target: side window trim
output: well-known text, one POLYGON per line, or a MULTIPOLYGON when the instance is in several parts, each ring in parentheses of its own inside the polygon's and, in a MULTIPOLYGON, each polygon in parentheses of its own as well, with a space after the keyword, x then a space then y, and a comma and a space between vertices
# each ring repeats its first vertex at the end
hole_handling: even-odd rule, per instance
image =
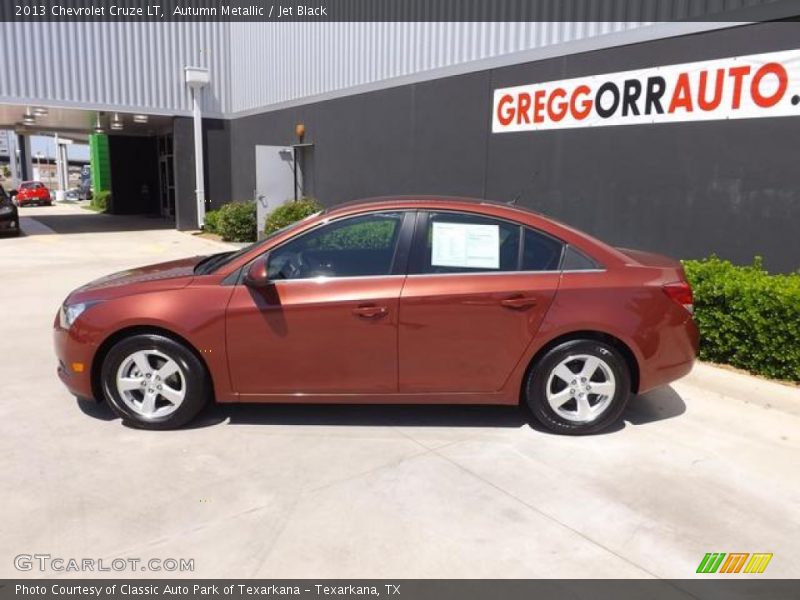
POLYGON ((422 269, 425 256, 427 228, 429 220, 429 211, 425 210, 419 210, 416 217, 414 231, 411 243, 407 272, 408 276, 415 276, 423 274, 422 269))
POLYGON ((417 220, 417 210, 404 210, 403 213, 403 219, 401 223, 395 246, 390 275, 407 275, 409 267, 411 251, 417 220))

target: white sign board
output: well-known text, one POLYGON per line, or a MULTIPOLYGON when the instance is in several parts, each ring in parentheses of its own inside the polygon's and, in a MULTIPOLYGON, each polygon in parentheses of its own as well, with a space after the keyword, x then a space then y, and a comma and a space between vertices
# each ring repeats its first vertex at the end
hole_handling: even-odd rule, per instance
POLYGON ((800 49, 666 66, 495 89, 493 102, 492 131, 497 133, 587 127, 769 117, 800 116, 800 49))
POLYGON ((458 267, 492 269, 499 269, 499 226, 456 223, 434 222, 432 230, 432 249, 431 262, 433 266, 458 267))

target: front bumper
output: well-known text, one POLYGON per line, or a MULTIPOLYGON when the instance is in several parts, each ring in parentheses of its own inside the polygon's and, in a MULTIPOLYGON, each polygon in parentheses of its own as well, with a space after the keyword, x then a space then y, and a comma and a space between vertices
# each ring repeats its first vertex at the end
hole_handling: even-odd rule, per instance
POLYGON ((15 216, 8 218, 0 218, 0 233, 5 232, 15 232, 19 231, 19 222, 17 217, 15 216))
POLYGON ((66 330, 60 327, 58 316, 57 314, 54 325, 54 343, 55 351, 58 361, 57 373, 62 382, 74 395, 86 398, 92 398, 93 394, 91 378, 91 372, 92 362, 98 346, 80 339, 74 330, 66 330))

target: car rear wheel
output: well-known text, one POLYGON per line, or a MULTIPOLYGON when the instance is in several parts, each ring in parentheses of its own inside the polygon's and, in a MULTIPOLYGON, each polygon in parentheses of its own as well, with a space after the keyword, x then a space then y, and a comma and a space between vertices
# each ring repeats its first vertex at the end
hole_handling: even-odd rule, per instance
POLYGON ((146 429, 173 429, 188 423, 198 414, 211 398, 211 382, 205 367, 193 352, 172 338, 154 334, 141 334, 126 338, 114 345, 104 359, 101 372, 102 389, 105 397, 111 407, 127 424, 146 429))
POLYGON ((527 403, 538 421, 554 432, 576 435, 595 433, 608 427, 619 419, 630 397, 630 373, 626 360, 615 347, 593 340, 571 340, 557 346, 548 351, 530 371, 526 383, 525 394, 527 403))

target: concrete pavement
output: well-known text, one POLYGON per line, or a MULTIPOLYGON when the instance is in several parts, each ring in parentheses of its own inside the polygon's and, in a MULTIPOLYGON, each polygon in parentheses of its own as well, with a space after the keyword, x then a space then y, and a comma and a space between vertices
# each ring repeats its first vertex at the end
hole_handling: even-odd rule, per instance
MULTIPOLYGON (((220 250, 219 244, 170 230, 114 225, 75 207, 22 209, 27 236, 0 240, 0 469, 4 475, 0 529, 0 577, 41 576, 40 572, 21 573, 13 567, 16 554, 41 552, 64 558, 194 558, 194 577, 610 577, 692 578, 705 552, 771 552, 775 555, 763 577, 799 577, 800 537, 800 390, 703 365, 682 381, 635 399, 620 426, 605 434, 579 438, 560 437, 531 426, 523 410, 492 407, 435 407, 235 406, 212 408, 194 428, 170 432, 144 432, 123 427, 103 406, 78 404, 57 381, 50 329, 58 305, 71 289, 93 278, 131 266, 220 250)), ((165 576, 164 572, 142 572, 141 576, 165 576)))

